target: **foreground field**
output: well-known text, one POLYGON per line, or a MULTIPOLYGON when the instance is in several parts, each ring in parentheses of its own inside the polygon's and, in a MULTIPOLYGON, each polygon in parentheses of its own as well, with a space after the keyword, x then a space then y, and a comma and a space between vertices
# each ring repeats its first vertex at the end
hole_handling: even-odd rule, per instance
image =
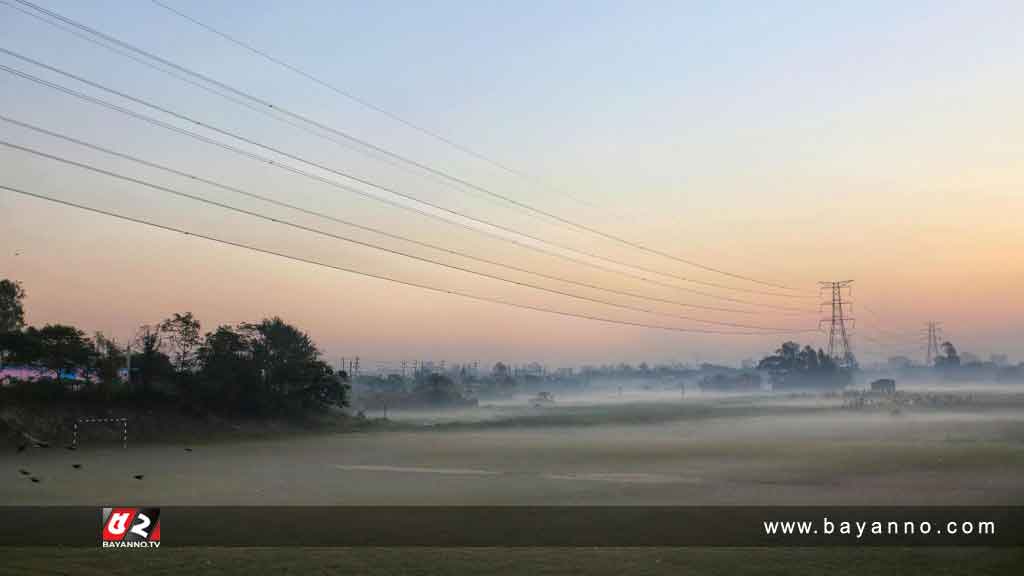
POLYGON ((280 439, 198 444, 134 444, 123 450, 115 443, 86 445, 82 450, 40 449, 0 457, 0 504, 91 505, 123 501, 125 495, 150 505, 281 505, 560 504, 735 505, 744 504, 911 505, 1024 504, 1024 413, 1016 396, 947 408, 860 411, 838 408, 836 399, 797 398, 786 399, 722 400, 678 404, 562 407, 504 421, 344 434, 292 436, 280 439))
POLYGON ((672 576, 753 574, 768 575, 926 574, 936 576, 959 574, 986 575, 1017 575, 1024 564, 1024 550, 1016 549, 740 549, 667 549, 651 548, 625 549, 483 549, 361 548, 349 549, 190 549, 149 551, 67 550, 19 549, 5 550, 0 570, 2 575, 73 574, 79 575, 144 574, 148 575, 197 573, 230 575, 265 574, 311 574, 478 575, 561 574, 628 575, 635 576, 668 574, 672 576))
MULTIPOLYGON (((1024 504, 1024 412, 1021 395, 974 395, 969 402, 910 404, 849 409, 842 398, 805 396, 567 405, 469 421, 434 420, 433 424, 358 433, 290 436, 269 441, 132 444, 128 449, 96 441, 75 452, 56 447, 0 456, 0 504, 268 505, 619 504, 688 505, 797 504, 838 505, 951 505, 1024 504)), ((428 549, 424 548, 280 549, 166 548, 149 552, 90 549, 3 549, 0 574, 361 573, 390 574, 908 574, 1020 574, 1024 551, 1017 549, 881 549, 861 548, 777 549, 428 549)))

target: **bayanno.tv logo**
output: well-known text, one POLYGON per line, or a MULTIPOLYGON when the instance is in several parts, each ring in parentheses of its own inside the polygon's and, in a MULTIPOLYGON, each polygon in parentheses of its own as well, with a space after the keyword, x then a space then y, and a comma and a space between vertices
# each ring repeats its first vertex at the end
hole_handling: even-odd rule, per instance
POLYGON ((118 508, 102 508, 102 525, 101 548, 158 548, 160 544, 160 508, 138 508, 118 507, 118 508))

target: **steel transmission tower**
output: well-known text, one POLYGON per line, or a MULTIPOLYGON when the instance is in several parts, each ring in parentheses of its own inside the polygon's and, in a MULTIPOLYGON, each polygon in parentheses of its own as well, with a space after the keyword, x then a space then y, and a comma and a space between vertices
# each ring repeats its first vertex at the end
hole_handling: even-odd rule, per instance
POLYGON ((929 321, 926 326, 927 330, 926 366, 931 366, 937 357, 941 355, 939 341, 941 338, 941 323, 933 321, 929 321))
POLYGON ((851 302, 843 302, 843 291, 852 294, 852 279, 843 281, 819 282, 820 290, 831 293, 831 299, 822 303, 822 306, 831 306, 831 314, 829 318, 824 318, 820 321, 819 326, 823 323, 829 323, 828 352, 830 357, 840 368, 857 368, 857 362, 852 350, 848 334, 847 326, 854 328, 854 319, 846 314, 850 310, 851 302))

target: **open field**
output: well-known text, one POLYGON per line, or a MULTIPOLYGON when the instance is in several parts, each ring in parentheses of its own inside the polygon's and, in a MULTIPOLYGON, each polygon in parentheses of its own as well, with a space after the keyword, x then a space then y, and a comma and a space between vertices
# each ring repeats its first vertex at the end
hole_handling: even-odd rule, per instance
POLYGON ((896 412, 887 409, 847 410, 836 397, 729 398, 656 404, 582 405, 551 407, 505 419, 353 433, 291 436, 283 438, 197 444, 131 444, 127 450, 112 442, 87 444, 81 450, 36 449, 0 457, 0 503, 52 505, 114 502, 131 493, 135 500, 163 505, 248 504, 344 505, 385 504, 668 504, 918 504, 1022 504, 1024 495, 1024 413, 1018 396, 1004 394, 950 407, 912 406, 896 412), (40 480, 33 483, 21 470, 40 480))
POLYGON ((0 575, 74 574, 78 575, 141 574, 149 575, 201 573, 231 575, 266 574, 306 574, 481 575, 557 574, 634 575, 672 574, 676 576, 755 573, 765 575, 927 574, 931 576, 959 575, 1018 574, 1024 559, 1024 550, 1012 549, 954 548, 921 550, 892 548, 880 549, 711 549, 701 548, 671 549, 649 548, 619 549, 470 549, 381 548, 325 549, 191 549, 163 549, 152 553, 119 553, 108 550, 69 549, 65 550, 17 549, 5 550, 0 575))
MULTIPOLYGON (((97 505, 131 500, 149 505, 296 505, 593 504, 699 505, 704 504, 931 505, 1024 504, 1024 397, 1002 391, 972 396, 969 402, 912 405, 895 412, 885 405, 851 410, 836 396, 715 397, 647 403, 568 403, 536 410, 514 406, 497 416, 459 422, 447 417, 425 426, 408 422, 372 431, 233 441, 133 444, 128 449, 95 440, 80 450, 36 449, 0 457, 0 504, 97 505), (22 468, 41 481, 31 483, 22 468)), ((80 574, 203 572, 225 574, 265 573, 500 574, 733 574, 753 571, 760 574, 1016 574, 1024 563, 1024 551, 1013 549, 656 549, 391 549, 164 549, 152 551, 5 549, 0 574, 71 573, 80 574)))

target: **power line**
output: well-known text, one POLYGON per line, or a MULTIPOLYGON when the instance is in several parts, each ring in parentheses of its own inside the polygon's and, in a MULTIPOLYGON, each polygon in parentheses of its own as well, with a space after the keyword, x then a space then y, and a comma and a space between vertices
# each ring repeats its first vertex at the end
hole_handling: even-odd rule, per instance
POLYGON ((474 270, 464 267, 438 261, 397 250, 384 247, 256 212, 198 196, 79 162, 6 141, 0 139, 0 145, 44 158, 136 184, 212 206, 319 235, 419 261, 483 277, 537 290, 608 306, 705 324, 782 333, 797 333, 802 331, 787 328, 769 327, 703 319, 664 313, 649 309, 626 305, 570 293, 474 270))
MULTIPOLYGON (((288 63, 250 44, 236 38, 158 0, 152 0, 154 4, 208 31, 269 61, 287 69, 360 105, 383 115, 392 120, 443 143, 457 150, 509 173, 524 178, 532 179, 530 175, 516 169, 456 142, 442 135, 403 118, 352 93, 317 77, 294 65, 288 63)), ((594 207, 592 204, 569 194, 564 195, 586 205, 594 207)))
MULTIPOLYGON (((133 45, 108 35, 58 13, 38 6, 26 0, 14 0, 34 10, 148 58, 245 98, 356 143, 426 171, 458 183, 542 216, 619 243, 626 246, 707 271, 761 285, 786 290, 796 290, 791 287, 728 271, 674 255, 568 219, 499 193, 451 174, 403 156, 275 104, 166 59, 133 45)), ((718 286, 729 289, 735 288, 718 286)))
POLYGON ((879 351, 887 350, 891 350, 901 355, 908 357, 908 358, 914 356, 924 348, 922 347, 918 347, 916 348, 908 346, 892 346, 876 340, 874 341, 879 347, 879 351))
MULTIPOLYGON (((302 157, 199 120, 192 117, 117 90, 4 48, 0 48, 0 52, 106 92, 189 123, 197 125, 217 133, 274 153, 295 161, 303 163, 336 175, 451 215, 561 249, 613 264, 667 277, 682 281, 715 288, 778 297, 801 298, 797 295, 734 287, 711 282, 699 280, 616 260, 593 253, 550 241, 530 234, 421 199, 413 195, 325 165, 302 157)), ((0 68, 26 78, 52 87, 57 85, 39 80, 35 77, 0 65, 0 68)), ((450 224, 450 219, 441 219, 450 224)), ((137 118, 144 116, 133 113, 137 118)))
POLYGON ((730 313, 757 314, 756 310, 717 307, 681 302, 675 300, 652 297, 632 292, 602 287, 597 285, 543 273, 481 257, 403 236, 312 210, 239 188, 204 178, 128 154, 120 152, 28 123, 17 120, 0 114, 0 119, 14 125, 129 161, 248 197, 320 218, 394 239, 483 263, 548 279, 615 294, 683 307, 730 313))
POLYGON ((917 334, 894 330, 889 329, 885 327, 882 321, 882 315, 874 310, 862 301, 860 301, 859 306, 865 309, 872 316, 876 319, 877 323, 874 327, 878 332, 889 336, 894 339, 903 338, 916 338, 917 334))
POLYGON ((879 339, 878 335, 872 336, 859 330, 854 334, 857 336, 865 339, 875 344, 878 348, 879 355, 881 355, 884 351, 891 350, 907 356, 913 356, 916 352, 911 352, 912 348, 905 346, 895 346, 890 342, 880 338, 879 339))
MULTIPOLYGON (((149 68, 157 70, 184 83, 219 96, 238 105, 286 124, 300 130, 308 132, 308 127, 282 116, 263 106, 257 106, 243 99, 221 92, 210 86, 168 69, 157 67, 153 63, 130 52, 99 40, 80 31, 63 24, 48 19, 39 14, 18 6, 6 4, 6 0, 0 0, 6 6, 21 13, 48 25, 129 59, 149 68)), ((396 168, 411 172, 412 168, 390 158, 381 156, 363 147, 347 144, 343 141, 327 137, 335 144, 374 159, 388 164, 396 168)))
MULTIPOLYGON (((660 286, 742 304, 802 313, 803 310, 790 307, 757 303, 669 284, 551 251, 460 222, 447 219, 437 214, 372 194, 288 165, 267 157, 227 144, 100 99, 0 64, 0 70, 91 103, 96 104, 154 125, 278 168, 324 183, 348 192, 406 210, 452 225, 458 226, 551 256, 660 286)), ((4 49, 0 48, 3 52, 119 96, 177 117, 189 122, 247 142, 246 139, 133 97, 4 49)), ((349 177, 344 173, 289 155, 274 148, 253 143, 266 149, 342 176, 349 177)), ((519 234, 527 238, 535 239, 528 235, 519 234)), ((505 229, 512 233, 517 233, 510 229, 505 229)), ((617 263, 624 266, 630 266, 623 263, 617 263)))
POLYGON ((627 326, 655 329, 675 332, 722 335, 770 336, 774 333, 756 332, 737 332, 688 328, 642 323, 563 311, 539 306, 519 303, 406 281, 387 276, 361 271, 259 247, 240 242, 224 239, 146 220, 45 195, 10 186, 0 184, 0 188, 14 193, 122 220, 182 234, 255 252, 274 256, 298 262, 372 278, 430 291, 458 296, 469 299, 563 316, 627 326))
MULTIPOLYGON (((911 338, 891 334, 875 325, 873 325, 868 321, 862 319, 862 323, 866 329, 873 331, 876 338, 887 342, 891 344, 895 343, 904 344, 910 342, 911 338)), ((917 340, 916 335, 912 339, 917 340)))

